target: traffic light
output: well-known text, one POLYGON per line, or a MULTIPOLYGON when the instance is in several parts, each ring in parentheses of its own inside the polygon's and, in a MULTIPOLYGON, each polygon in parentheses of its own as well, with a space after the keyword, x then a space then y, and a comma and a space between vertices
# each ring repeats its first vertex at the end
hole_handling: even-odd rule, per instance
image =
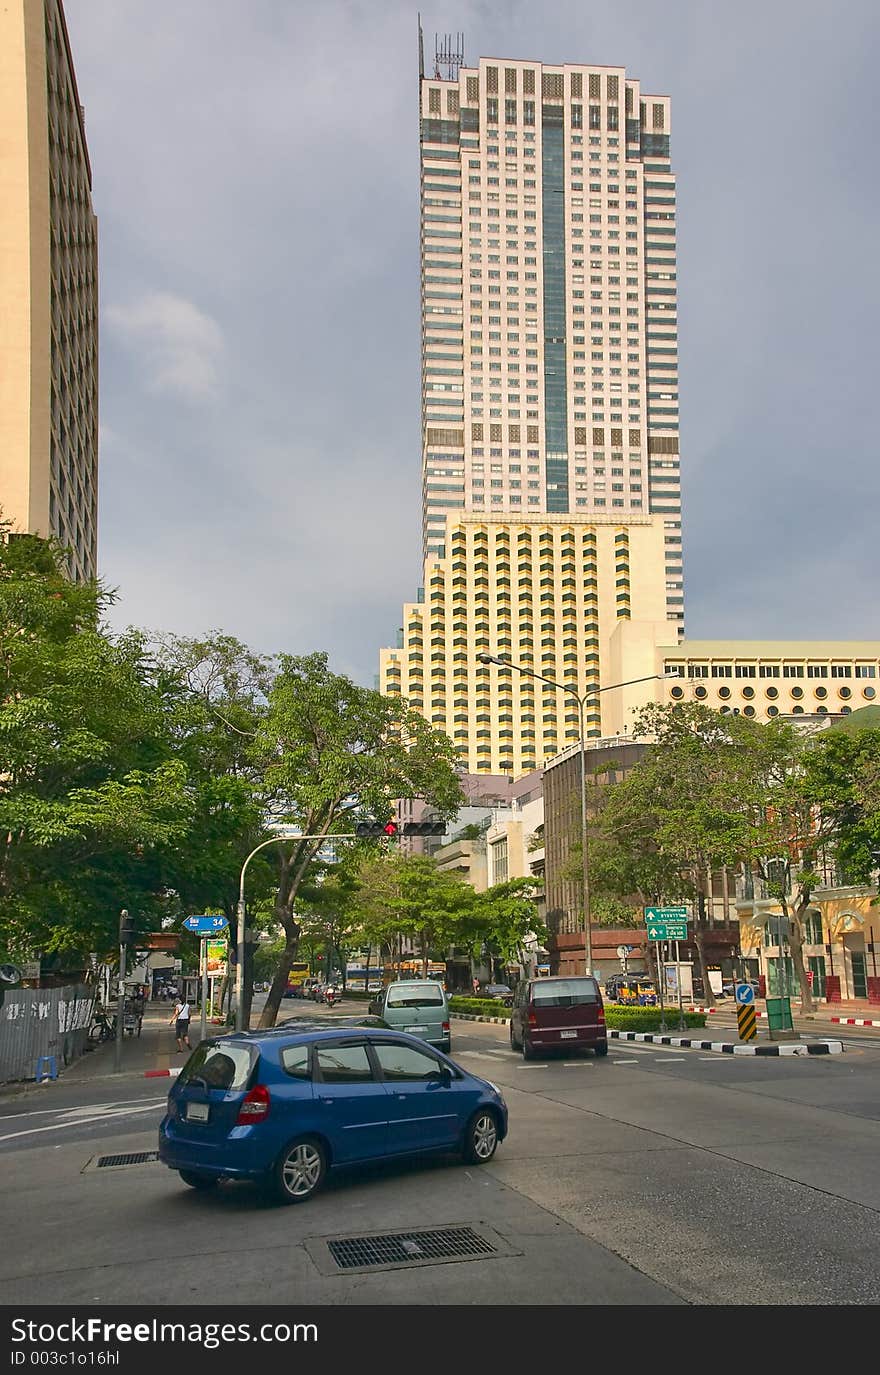
POLYGON ((397 838, 400 832, 396 822, 390 821, 383 823, 373 821, 357 823, 355 827, 355 834, 357 838, 364 839, 397 838))
POLYGON ((119 944, 130 945, 135 941, 136 936, 134 919, 132 918, 127 910, 123 910, 120 915, 119 930, 119 944))
POLYGON ((431 836, 441 836, 447 832, 447 823, 435 820, 430 821, 409 821, 400 825, 392 820, 385 823, 375 822, 367 822, 357 823, 355 829, 356 836, 361 839, 396 839, 400 837, 431 836))

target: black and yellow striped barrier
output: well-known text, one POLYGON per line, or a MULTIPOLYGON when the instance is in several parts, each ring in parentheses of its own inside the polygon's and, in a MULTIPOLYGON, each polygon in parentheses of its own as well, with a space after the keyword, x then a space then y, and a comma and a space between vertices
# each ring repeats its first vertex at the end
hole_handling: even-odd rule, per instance
POLYGON ((749 1041, 755 1039, 757 1034, 757 1016, 754 1004, 738 1005, 737 1012, 738 1033, 741 1041, 749 1041))

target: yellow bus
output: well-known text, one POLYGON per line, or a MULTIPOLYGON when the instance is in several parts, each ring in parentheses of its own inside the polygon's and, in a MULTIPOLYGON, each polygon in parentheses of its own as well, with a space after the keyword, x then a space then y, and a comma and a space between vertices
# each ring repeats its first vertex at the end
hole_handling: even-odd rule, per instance
POLYGON ((309 976, 310 970, 308 962, 293 962, 290 968, 287 981, 287 993, 291 994, 302 985, 309 976))

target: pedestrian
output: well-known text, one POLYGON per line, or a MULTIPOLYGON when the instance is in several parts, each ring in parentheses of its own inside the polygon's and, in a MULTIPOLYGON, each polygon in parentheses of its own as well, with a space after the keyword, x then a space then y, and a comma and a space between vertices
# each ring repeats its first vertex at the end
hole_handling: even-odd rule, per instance
POLYGON ((181 997, 176 1003, 173 1016, 168 1024, 175 1023, 175 1033, 177 1041, 177 1052, 182 1054, 185 1042, 187 1048, 191 1049, 191 1044, 189 1039, 190 1007, 188 1001, 181 997))
POLYGON ((478 996, 480 991, 480 983, 478 978, 474 976, 473 981, 473 992, 475 996, 478 996))

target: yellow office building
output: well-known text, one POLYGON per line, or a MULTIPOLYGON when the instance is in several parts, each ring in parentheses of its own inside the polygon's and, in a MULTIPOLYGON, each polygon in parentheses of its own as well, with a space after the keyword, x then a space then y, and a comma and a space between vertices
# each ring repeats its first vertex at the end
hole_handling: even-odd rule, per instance
POLYGON ((15 530, 55 536, 71 549, 69 572, 78 579, 92 576, 96 569, 98 425, 97 231, 91 196, 91 171, 65 18, 60 0, 7 0, 0 8, 0 508, 15 530))
MULTIPOLYGON (((578 704, 571 695, 511 668, 479 662, 480 652, 501 657, 583 694, 621 680, 614 675, 616 632, 634 616, 666 626, 666 589, 656 570, 662 565, 664 529, 656 517, 629 518, 625 524, 600 515, 583 520, 548 513, 539 521, 511 518, 495 522, 471 514, 448 518, 444 556, 427 560, 424 600, 406 604, 399 646, 380 651, 380 690, 400 694, 452 739, 468 772, 511 773, 515 776, 536 767, 579 738, 578 704)), ((604 714, 613 691, 586 701, 585 730, 591 738, 607 733, 604 714)))

